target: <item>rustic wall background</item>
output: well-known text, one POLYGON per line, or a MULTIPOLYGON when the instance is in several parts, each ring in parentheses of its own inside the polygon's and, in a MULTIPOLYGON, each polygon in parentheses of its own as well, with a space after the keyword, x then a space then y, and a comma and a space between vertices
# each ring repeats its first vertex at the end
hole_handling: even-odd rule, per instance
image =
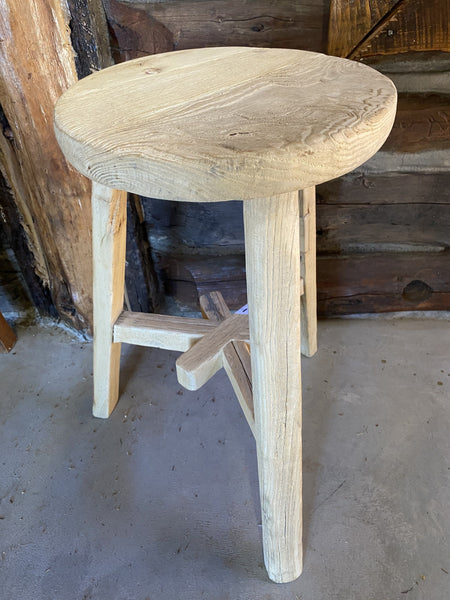
MULTIPOLYGON (((86 329, 90 322, 90 225, 88 184, 65 163, 54 142, 51 121, 52 104, 70 82, 112 62, 130 59, 151 53, 203 46, 238 45, 285 47, 324 52, 366 62, 393 78, 400 92, 398 116, 391 135, 382 150, 356 172, 318 187, 318 295, 320 315, 400 310, 450 309, 450 102, 449 8, 447 0, 295 0, 169 0, 129 2, 124 0, 51 0, 51 8, 38 0, 3 0, 0 6, 0 36, 8 42, 0 45, 0 97, 3 134, 0 138, 0 164, 4 180, 0 190, 3 245, 13 249, 34 303, 42 310, 60 316, 77 328, 86 329)), ((245 301, 242 211, 240 203, 198 205, 132 197, 129 206, 127 289, 133 309, 154 311, 161 302, 163 289, 185 305, 195 307, 199 292, 219 287, 233 308, 245 301)))

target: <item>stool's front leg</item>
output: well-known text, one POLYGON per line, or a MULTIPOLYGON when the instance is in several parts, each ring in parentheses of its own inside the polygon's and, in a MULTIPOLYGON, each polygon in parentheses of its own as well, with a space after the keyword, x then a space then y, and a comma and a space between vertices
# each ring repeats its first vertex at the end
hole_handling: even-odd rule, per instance
POLYGON ((304 283, 304 292, 301 298, 301 315, 302 337, 301 350, 303 355, 310 357, 316 353, 317 349, 317 297, 316 274, 316 201, 315 186, 305 189, 299 192, 300 211, 300 228, 302 236, 300 248, 301 254, 301 272, 304 283))
POLYGON ((302 571, 301 412, 300 286, 300 242, 298 193, 294 192, 267 199, 251 200, 244 202, 247 283, 255 423, 262 516, 263 539, 265 563, 270 578, 277 582, 288 582, 298 577, 302 571))
POLYGON ((94 396, 93 413, 95 417, 108 418, 118 401, 119 385, 120 353, 121 343, 113 343, 113 326, 123 308, 126 237, 126 206, 127 196, 126 192, 114 190, 93 181, 92 196, 93 273, 94 331, 94 396))

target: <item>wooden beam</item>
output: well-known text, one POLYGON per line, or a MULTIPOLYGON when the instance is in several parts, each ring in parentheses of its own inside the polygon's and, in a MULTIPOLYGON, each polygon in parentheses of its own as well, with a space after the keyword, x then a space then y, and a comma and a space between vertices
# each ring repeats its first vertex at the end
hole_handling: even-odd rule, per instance
POLYGON ((448 97, 443 95, 408 94, 399 98, 397 113, 392 130, 383 147, 384 151, 412 153, 428 150, 445 150, 450 149, 450 103, 448 97))
POLYGON ((93 181, 92 192, 92 220, 93 254, 96 258, 93 265, 94 335, 93 353, 94 377, 94 394, 93 413, 95 417, 108 418, 117 403, 119 394, 119 378, 121 345, 113 339, 113 327, 123 308, 124 298, 125 249, 126 239, 126 209, 127 197, 126 192, 111 189, 93 181))
POLYGON ((70 325, 80 329, 87 329, 92 321, 92 290, 90 203, 90 183, 67 164, 57 144, 53 130, 53 113, 54 103, 64 90, 77 80, 74 52, 70 35, 70 15, 64 0, 5 0, 0 16, 0 38, 4 41, 0 46, 0 100, 7 122, 0 139, 0 163, 1 169, 15 200, 33 260, 33 268, 44 289, 48 292, 59 316, 70 325))
POLYGON ((197 390, 203 385, 223 366, 222 355, 222 351, 227 344, 236 340, 249 342, 248 319, 247 315, 234 315, 219 324, 218 324, 212 332, 206 335, 200 340, 189 350, 177 359, 176 366, 178 381, 185 387, 190 390, 197 390))
POLYGON ((398 4, 399 0, 331 0, 328 36, 328 54, 341 57, 347 57, 361 42, 393 7, 398 4))
POLYGON ((239 0, 172 0, 168 2, 157 2, 151 1, 129 2, 125 0, 104 0, 109 21, 115 35, 120 52, 129 58, 172 49, 178 50, 197 47, 238 45, 292 48, 324 52, 326 48, 326 27, 328 8, 327 0, 319 0, 312 2, 293 2, 289 0, 255 0, 243 2, 239 0))
POLYGON ((448 310, 450 303, 450 250, 439 252, 377 253, 357 254, 341 256, 318 257, 317 267, 318 273, 318 312, 320 316, 393 311, 448 310))
POLYGON ((310 357, 316 353, 317 349, 317 292, 316 269, 316 198, 315 187, 311 187, 299 192, 299 204, 301 245, 300 249, 301 255, 301 279, 300 283, 301 305, 301 350, 303 355, 310 357))
POLYGON ((255 412, 255 425, 265 564, 270 578, 276 582, 288 582, 298 577, 302 570, 302 459, 301 434, 302 412, 301 392, 300 277, 300 238, 298 193, 294 192, 267 199, 259 199, 244 203, 244 225, 245 229, 250 335, 251 333, 253 397, 255 412))
MULTIPOLYGON (((223 366, 230 380, 250 428, 255 436, 254 425, 254 413, 252 388, 250 350, 249 345, 244 342, 234 341, 224 347, 223 354, 223 366)), ((212 321, 220 322, 230 317, 231 314, 220 292, 214 291, 200 297, 200 304, 203 316, 212 321)))
POLYGON ((151 313, 156 312, 161 302, 162 290, 153 262, 149 241, 145 230, 143 210, 140 197, 134 194, 128 194, 127 213, 127 235, 125 280, 129 309, 136 312, 144 312, 151 313))
POLYGON ((331 0, 328 39, 328 54, 359 60, 378 55, 394 55, 407 52, 438 51, 450 52, 449 25, 450 12, 447 0, 331 0))
POLYGON ((114 342, 119 342, 143 346, 153 347, 184 352, 190 348, 205 335, 215 330, 216 326, 213 322, 208 322, 202 319, 123 311, 114 325, 114 342))
POLYGON ((121 62, 152 54, 169 51, 174 48, 173 35, 162 24, 155 21, 149 13, 145 11, 145 6, 139 5, 131 5, 113 0, 103 0, 111 33, 111 48, 115 62, 121 62))
POLYGON ((448 0, 400 0, 393 8, 352 51, 348 54, 348 58, 358 60, 378 55, 390 55, 408 52, 437 51, 450 52, 450 42, 449 31, 450 13, 448 0))

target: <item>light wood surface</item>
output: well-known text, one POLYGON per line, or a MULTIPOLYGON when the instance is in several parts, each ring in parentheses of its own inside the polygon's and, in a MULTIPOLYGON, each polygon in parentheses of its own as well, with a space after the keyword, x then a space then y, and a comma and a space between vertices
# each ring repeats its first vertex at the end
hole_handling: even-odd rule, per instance
POLYGON ((301 395, 300 308, 300 238, 298 193, 294 192, 272 198, 255 200, 244 203, 244 217, 253 393, 265 564, 270 578, 277 582, 288 582, 299 576, 302 569, 302 514, 301 395))
MULTIPOLYGON (((254 421, 254 412, 252 391, 251 368, 249 345, 244 342, 237 341, 233 341, 223 348, 222 358, 223 366, 229 378, 250 428, 255 436, 254 421)), ((217 322, 230 318, 231 314, 220 292, 214 291, 211 293, 201 296, 199 300, 202 313, 204 317, 217 322)))
POLYGON ((315 187, 311 187, 299 192, 300 231, 301 237, 300 249, 301 255, 301 273, 302 277, 301 284, 301 350, 303 355, 310 357, 316 353, 317 349, 317 294, 316 271, 316 200, 315 187))
MULTIPOLYGON (((57 311, 60 317, 74 328, 86 330, 92 324, 92 305, 91 286, 92 278, 90 204, 91 184, 68 165, 55 139, 52 120, 55 101, 69 87, 77 81, 77 77, 67 1, 57 0, 2 0, 0 8, 0 103, 3 112, 0 134, 0 169, 11 192, 16 212, 9 217, 21 223, 18 235, 23 236, 15 251, 34 302, 39 309, 57 311)), ((8 195, 2 192, 2 205, 8 195)), ((99 47, 92 44, 94 52, 99 47)))
POLYGON ((222 355, 224 347, 231 342, 235 340, 249 342, 248 319, 247 315, 234 315, 217 325, 213 331, 206 335, 191 348, 178 358, 176 362, 176 370, 179 383, 190 390, 197 390, 203 385, 223 366, 222 355))
POLYGON ((94 335, 94 394, 93 413, 95 417, 108 418, 118 400, 119 386, 120 354, 121 344, 113 342, 113 330, 114 324, 123 309, 126 230, 126 211, 127 193, 113 190, 94 182, 92 192, 93 265, 94 335))
POLYGON ((396 104, 396 92, 391 80, 366 66, 343 59, 298 50, 230 47, 187 50, 146 57, 111 67, 80 81, 61 97, 55 108, 55 129, 58 140, 68 160, 85 175, 105 185, 157 198, 196 201, 212 201, 266 197, 311 186, 346 173, 369 158, 385 140, 393 122, 396 104))
POLYGON ((185 352, 206 334, 215 330, 216 325, 201 319, 154 314, 123 311, 114 326, 114 342, 118 342, 185 352))

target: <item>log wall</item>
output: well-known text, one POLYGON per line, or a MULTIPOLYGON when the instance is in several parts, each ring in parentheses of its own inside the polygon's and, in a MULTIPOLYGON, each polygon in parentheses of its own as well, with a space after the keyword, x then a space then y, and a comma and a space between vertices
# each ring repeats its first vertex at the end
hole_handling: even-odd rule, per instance
MULTIPOLYGON (((364 61, 391 76, 400 90, 399 113, 391 136, 377 156, 355 172, 318 187, 318 294, 320 314, 326 315, 376 311, 449 308, 450 283, 449 112, 450 69, 449 60, 448 7, 446 0, 330 0, 138 0, 3 0, 0 17, 0 125, 0 208, 4 235, 15 254, 35 305, 80 329, 88 330, 91 318, 91 288, 89 183, 66 164, 53 137, 52 112, 55 100, 69 84, 110 62, 110 48, 116 62, 147 54, 201 46, 240 45, 283 47, 320 51, 364 61)), ((243 268, 242 205, 236 203, 197 205, 135 198, 129 203, 128 274, 130 302, 142 310, 156 309, 158 284, 152 264, 152 256, 162 283, 180 301, 194 308, 199 292, 220 288, 233 307, 245 301, 245 272, 243 268)))

